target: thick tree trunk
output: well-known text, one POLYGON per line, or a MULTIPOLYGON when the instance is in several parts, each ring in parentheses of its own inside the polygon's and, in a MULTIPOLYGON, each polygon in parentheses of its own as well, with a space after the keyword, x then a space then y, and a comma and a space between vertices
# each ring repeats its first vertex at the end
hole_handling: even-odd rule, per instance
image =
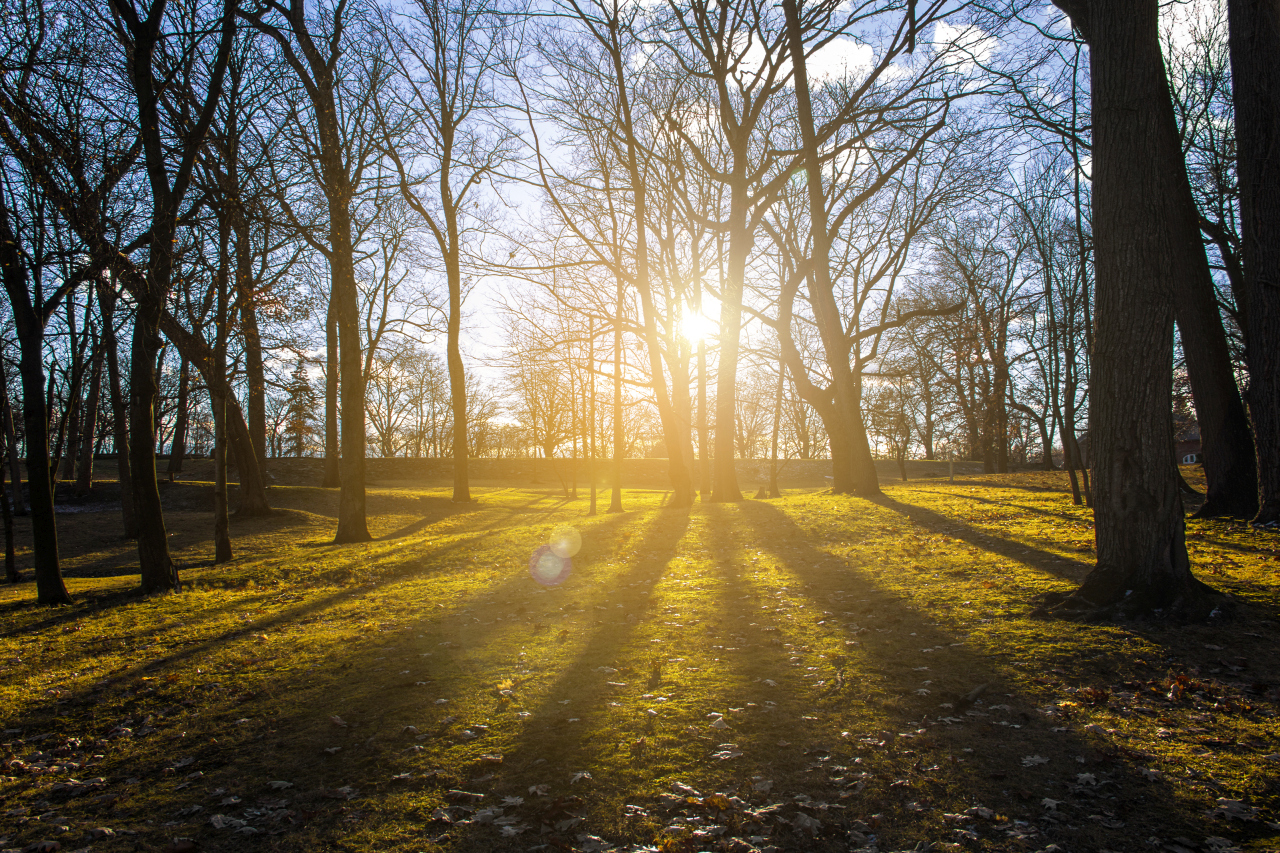
POLYGON ((21 363, 24 423, 27 451, 27 468, 30 497, 32 534, 38 602, 42 604, 65 604, 71 601, 60 572, 51 467, 48 442, 48 419, 45 406, 43 360, 43 335, 41 331, 24 339, 20 328, 21 363))
POLYGON ((163 344, 158 329, 161 310, 159 299, 139 296, 131 349, 129 424, 130 436, 129 455, 138 528, 138 545, 142 592, 178 591, 180 584, 177 568, 170 554, 158 487, 155 446, 156 438, 154 413, 159 391, 157 380, 157 358, 163 344))
POLYGON ((831 374, 832 407, 824 419, 831 440, 833 468, 833 493, 855 493, 863 497, 875 497, 881 493, 863 417, 861 363, 854 356, 837 301, 830 269, 831 237, 828 229, 827 206, 807 73, 807 67, 798 4, 793 0, 784 0, 783 9, 787 20, 789 47, 796 76, 795 88, 805 170, 812 258, 808 274, 811 301, 828 368, 831 374))
POLYGON ((92 491, 93 477, 94 451, 98 428, 98 411, 100 404, 102 364, 104 356, 104 347, 100 345, 94 348, 89 370, 89 392, 82 420, 81 441, 78 457, 75 487, 75 494, 83 496, 92 491))
MULTIPOLYGON (((454 463, 452 501, 457 502, 470 502, 468 462, 469 457, 467 397, 465 369, 460 350, 461 292, 462 288, 461 273, 456 257, 448 257, 447 266, 449 293, 449 312, 447 322, 447 358, 454 429, 452 453, 454 463)), ((457 231, 451 218, 451 230, 457 231)), ((453 245, 457 245, 455 232, 453 245)))
POLYGON ((180 361, 179 385, 176 404, 175 421, 171 442, 167 470, 170 475, 182 472, 186 449, 186 440, 189 420, 190 362, 184 355, 180 361))
POLYGON ((325 458, 322 488, 335 488, 341 485, 338 410, 339 388, 339 343, 334 311, 333 297, 331 293, 326 323, 325 415, 325 458))
POLYGON ((26 431, 27 465, 31 510, 33 552, 38 603, 47 605, 66 604, 71 601, 62 578, 59 559, 48 441, 48 417, 45 394, 45 377, 43 363, 44 319, 31 304, 30 283, 18 248, 19 243, 9 224, 8 212, 0 197, 0 275, 11 304, 20 350, 19 368, 22 384, 24 426, 26 431))
MULTIPOLYGON (((365 470, 365 385, 360 343, 358 298, 352 254, 350 218, 345 199, 350 196, 348 192, 330 193, 330 227, 332 296, 339 341, 339 375, 341 387, 341 448, 340 471, 341 479, 337 528, 334 540, 336 544, 363 542, 371 539, 366 521, 365 470), (343 199, 340 204, 334 201, 335 195, 343 199)), ((331 165, 327 171, 333 175, 337 166, 331 165)))
POLYGON ((1094 141, 1094 227, 1096 259, 1095 333, 1091 383, 1090 439, 1094 470, 1097 563, 1078 590, 1056 607, 1061 614, 1084 618, 1155 616, 1205 618, 1225 601, 1191 575, 1184 536, 1182 505, 1172 453, 1171 395, 1174 289, 1181 240, 1180 178, 1150 153, 1153 146, 1177 145, 1177 132, 1159 45, 1157 0, 1088 3, 1058 0, 1090 43, 1094 141))
POLYGON ((1280 525, 1280 62, 1280 8, 1274 0, 1227 0, 1241 216, 1241 251, 1247 307, 1246 358, 1249 370, 1248 404, 1256 447, 1259 507, 1253 523, 1265 526, 1280 525))
MULTIPOLYGON (((1193 516, 1199 518, 1225 517, 1252 518, 1257 510, 1257 468, 1248 418, 1236 381, 1207 266, 1204 260, 1204 283, 1197 294, 1187 294, 1189 282, 1180 280, 1176 296, 1178 328, 1182 342, 1202 444, 1203 466, 1206 478, 1206 501, 1193 516)), ((1203 247, 1198 243, 1187 248, 1203 257, 1203 247)))

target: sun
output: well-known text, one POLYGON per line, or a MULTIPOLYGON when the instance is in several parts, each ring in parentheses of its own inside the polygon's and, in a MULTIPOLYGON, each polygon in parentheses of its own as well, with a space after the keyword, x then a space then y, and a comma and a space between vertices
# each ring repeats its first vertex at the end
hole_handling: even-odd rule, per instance
POLYGON ((714 338, 718 333, 718 323, 700 312, 693 310, 688 310, 681 316, 679 334, 691 343, 696 344, 701 341, 714 338))

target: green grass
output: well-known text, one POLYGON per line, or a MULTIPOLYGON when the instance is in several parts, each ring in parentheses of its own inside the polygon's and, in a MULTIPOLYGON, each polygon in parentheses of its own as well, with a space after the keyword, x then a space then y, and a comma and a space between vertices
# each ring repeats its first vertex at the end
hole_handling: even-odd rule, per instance
POLYGON ((233 523, 240 558, 213 568, 199 483, 167 495, 186 591, 146 600, 133 596, 127 545, 104 535, 102 516, 62 519, 70 569, 74 607, 37 609, 30 583, 0 590, 1 849, 56 839, 64 850, 182 850, 191 838, 204 850, 474 851, 655 846, 667 850, 914 848, 1018 850, 1276 849, 1280 803, 1280 664, 1275 655, 1277 538, 1236 524, 1189 522, 1196 571, 1244 603, 1233 622, 1213 627, 1090 626, 1029 618, 1037 594, 1073 588, 1092 561, 1090 514, 1071 505, 1061 474, 1031 474, 888 485, 880 503, 801 490, 772 501, 665 509, 663 492, 628 491, 626 514, 586 517, 586 502, 528 488, 481 487, 474 505, 450 505, 446 489, 371 489, 372 544, 331 546, 333 492, 275 486, 272 501, 288 510, 271 519, 233 523), (528 557, 564 524, 577 528, 584 543, 567 583, 545 590, 528 577, 528 557))

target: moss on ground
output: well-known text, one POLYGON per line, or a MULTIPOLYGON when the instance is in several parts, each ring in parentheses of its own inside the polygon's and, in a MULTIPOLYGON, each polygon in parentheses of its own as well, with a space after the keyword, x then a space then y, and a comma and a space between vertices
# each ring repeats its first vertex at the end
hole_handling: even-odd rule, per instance
POLYGON ((44 840, 92 850, 221 850, 472 851, 546 849, 780 850, 911 849, 922 843, 971 850, 1265 850, 1280 844, 1280 667, 1275 650, 1278 537, 1233 523, 1189 521, 1189 542, 1198 574, 1245 604, 1226 625, 1184 627, 1079 625, 1029 617, 1039 593, 1073 588, 1092 563, 1091 515, 1071 505, 1062 474, 1026 473, 888 485, 880 501, 795 491, 777 500, 668 509, 663 492, 628 491, 626 514, 586 517, 586 501, 526 488, 480 487, 476 504, 452 505, 444 488, 371 490, 373 543, 331 546, 334 493, 302 487, 273 487, 278 516, 232 524, 241 556, 229 566, 210 567, 200 484, 187 484, 170 517, 187 587, 181 594, 144 599, 133 595, 127 544, 103 537, 103 516, 63 521, 68 558, 74 607, 37 609, 30 583, 0 590, 0 702, 4 763, 0 785, 0 848, 23 848, 44 840), (563 525, 576 527, 585 543, 565 584, 543 589, 528 576, 529 556, 563 525))

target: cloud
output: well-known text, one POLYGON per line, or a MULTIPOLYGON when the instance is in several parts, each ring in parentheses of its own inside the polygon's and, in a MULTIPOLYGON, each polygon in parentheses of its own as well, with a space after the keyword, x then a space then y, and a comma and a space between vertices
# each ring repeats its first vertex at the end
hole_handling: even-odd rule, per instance
POLYGON ((852 75, 863 75, 869 72, 874 64, 874 52, 871 46, 848 38, 837 38, 828 43, 807 59, 807 69, 811 85, 836 80, 843 80, 852 75))
POLYGON ((952 61, 959 72, 966 73, 972 71, 976 63, 987 63, 999 46, 999 40, 975 25, 953 25, 944 21, 935 24, 931 41, 934 49, 940 53, 950 53, 954 55, 952 61))

